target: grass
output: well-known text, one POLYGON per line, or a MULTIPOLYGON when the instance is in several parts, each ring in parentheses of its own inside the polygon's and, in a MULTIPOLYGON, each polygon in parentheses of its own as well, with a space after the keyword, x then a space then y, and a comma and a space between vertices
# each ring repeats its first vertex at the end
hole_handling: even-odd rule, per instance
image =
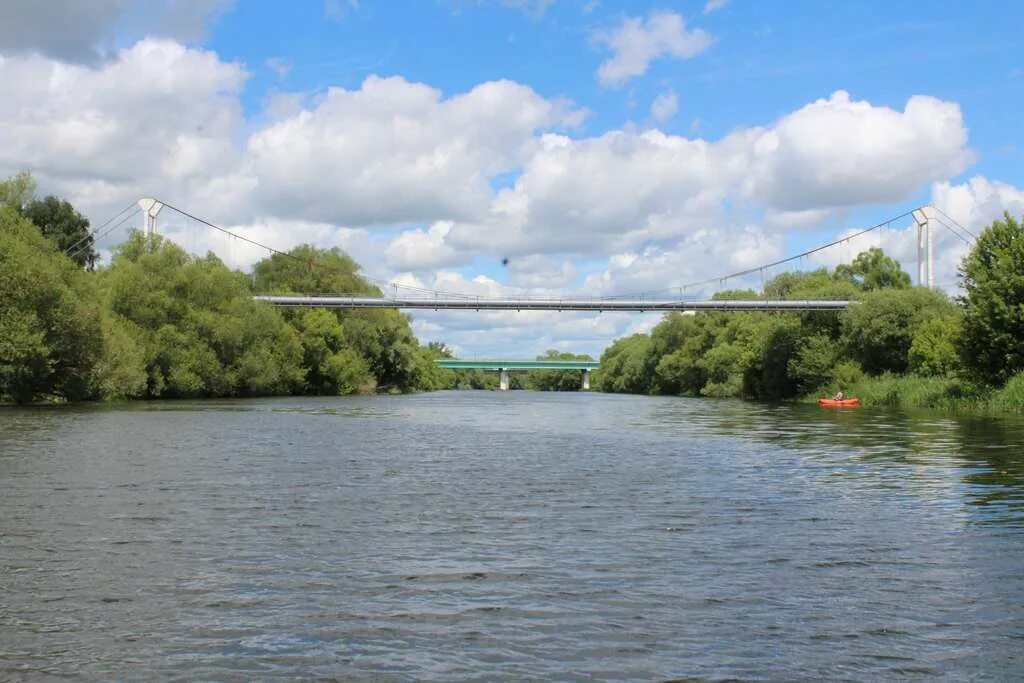
MULTIPOLYGON (((862 406, 868 407, 879 406, 912 409, 930 409, 956 412, 991 413, 1024 413, 1024 374, 1016 375, 1002 389, 993 389, 979 386, 956 377, 927 377, 886 373, 875 377, 863 376, 841 388, 847 396, 860 398, 862 406)), ((825 388, 806 397, 807 402, 815 400, 820 396, 830 395, 834 392, 825 388)))

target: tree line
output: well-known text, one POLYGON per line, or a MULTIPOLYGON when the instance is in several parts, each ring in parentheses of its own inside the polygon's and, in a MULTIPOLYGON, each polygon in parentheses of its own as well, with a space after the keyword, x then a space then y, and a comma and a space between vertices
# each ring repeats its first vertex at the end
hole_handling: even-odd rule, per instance
POLYGON ((814 299, 850 299, 859 302, 840 313, 816 312, 667 314, 651 332, 618 339, 604 351, 595 383, 605 392, 744 398, 773 401, 833 394, 837 390, 861 395, 867 403, 925 407, 957 407, 966 405, 1021 409, 1024 405, 1024 228, 1008 214, 985 229, 962 262, 959 273, 964 294, 955 300, 936 290, 913 286, 898 262, 875 247, 858 255, 852 263, 806 272, 784 272, 767 282, 760 293, 749 290, 718 293, 715 298, 814 299))
POLYGON ((380 291, 358 274, 358 265, 338 249, 326 250, 307 245, 258 261, 251 275, 229 269, 216 255, 194 256, 159 235, 149 240, 137 231, 114 250, 110 265, 98 266, 88 222, 68 203, 55 197, 35 198, 30 175, 24 174, 0 183, 0 400, 22 402, 108 399, 252 396, 292 394, 343 394, 383 390, 400 392, 442 388, 448 378, 435 365, 436 349, 421 346, 411 330, 409 317, 393 310, 344 311, 316 309, 278 309, 252 301, 254 291, 281 293, 349 293, 380 297, 380 291))

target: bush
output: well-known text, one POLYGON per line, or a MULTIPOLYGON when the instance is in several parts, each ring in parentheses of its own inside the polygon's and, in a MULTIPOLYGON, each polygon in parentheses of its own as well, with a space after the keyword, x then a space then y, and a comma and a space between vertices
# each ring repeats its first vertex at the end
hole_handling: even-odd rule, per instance
POLYGON ((866 372, 877 375, 886 372, 903 373, 909 368, 909 351, 918 328, 925 320, 939 316, 950 316, 955 314, 955 307, 944 294, 929 289, 917 287, 912 289, 889 289, 866 293, 860 304, 848 308, 842 315, 842 334, 849 357, 859 362, 866 372))
POLYGON ((996 392, 991 399, 991 407, 997 411, 1020 412, 1024 411, 1024 373, 1019 373, 1008 380, 1002 389, 996 392))
POLYGON ((957 315, 940 317, 923 321, 915 333, 908 354, 908 361, 911 370, 920 375, 933 376, 944 376, 953 374, 959 367, 958 344, 960 333, 961 317, 957 315))

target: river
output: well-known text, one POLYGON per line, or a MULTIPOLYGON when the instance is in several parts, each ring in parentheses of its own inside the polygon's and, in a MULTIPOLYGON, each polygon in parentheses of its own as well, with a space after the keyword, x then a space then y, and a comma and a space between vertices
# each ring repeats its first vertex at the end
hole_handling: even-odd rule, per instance
POLYGON ((0 410, 0 678, 191 679, 493 680, 832 679, 874 680, 902 676, 1011 679, 1024 678, 1024 421, 690 399, 521 392, 443 392, 408 396, 173 402, 0 410))

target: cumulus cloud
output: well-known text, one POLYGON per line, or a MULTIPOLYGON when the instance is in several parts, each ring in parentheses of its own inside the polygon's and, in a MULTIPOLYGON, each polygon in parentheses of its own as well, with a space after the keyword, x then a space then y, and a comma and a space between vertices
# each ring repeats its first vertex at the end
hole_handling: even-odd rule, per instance
POLYGON ((656 122, 663 123, 672 118, 678 112, 678 95, 672 90, 657 95, 651 105, 650 110, 651 116, 656 122))
POLYGON ((924 96, 911 97, 902 111, 854 100, 844 91, 837 91, 828 99, 821 99, 785 116, 769 129, 747 131, 752 154, 745 193, 779 209, 797 211, 902 200, 925 184, 957 174, 973 159, 967 144, 967 132, 958 104, 924 96))
POLYGON ((981 176, 975 176, 965 183, 956 185, 946 182, 935 183, 932 189, 932 203, 959 224, 976 233, 1003 216, 1005 211, 1018 218, 1024 215, 1024 190, 1003 182, 993 181, 981 176))
POLYGON ((723 283, 702 283, 705 280, 754 267, 782 256, 783 239, 781 235, 767 233, 757 225, 728 226, 723 225, 695 230, 684 239, 668 246, 650 246, 638 252, 614 254, 610 257, 606 268, 587 277, 581 289, 593 296, 622 295, 636 295, 644 293, 659 293, 663 295, 692 296, 715 291, 722 288, 760 287, 761 273, 723 283))
POLYGON ((509 275, 509 282, 513 287, 561 289, 573 283, 577 277, 578 272, 574 264, 568 260, 557 260, 538 254, 523 257, 508 259, 507 268, 509 275))
POLYGON ((740 129, 717 141, 687 138, 656 131, 612 131, 597 137, 578 139, 552 134, 545 135, 512 187, 497 192, 484 221, 455 223, 447 238, 460 249, 496 248, 509 254, 543 252, 602 253, 633 250, 651 242, 667 243, 699 228, 720 223, 729 203, 767 208, 769 227, 810 227, 848 206, 904 200, 928 184, 960 171, 972 158, 958 105, 928 97, 911 97, 903 111, 854 101, 841 92, 785 116, 769 127, 740 129))
POLYGON ((612 49, 612 56, 598 67, 598 78, 603 86, 619 86, 631 78, 645 74, 651 62, 663 57, 673 57, 679 59, 691 58, 707 49, 713 40, 710 34, 700 29, 687 29, 684 18, 678 13, 662 11, 652 13, 647 18, 627 17, 617 28, 596 34, 596 40, 612 49))
POLYGON ((186 48, 175 41, 148 39, 118 53, 114 60, 97 68, 58 62, 37 56, 0 57, 0 80, 5 86, 0 105, 0 171, 8 173, 25 167, 35 171, 47 191, 58 191, 86 209, 116 211, 127 198, 159 193, 189 198, 194 207, 207 209, 248 194, 250 180, 242 176, 240 158, 232 140, 244 124, 238 97, 247 76, 241 65, 223 62, 212 52, 186 48))
POLYGON ((260 130, 248 140, 248 153, 252 170, 260 179, 262 207, 275 215, 302 215, 305 219, 360 224, 381 224, 476 217, 485 211, 491 195, 490 177, 523 162, 535 147, 537 130, 579 123, 580 112, 544 98, 526 86, 508 81, 489 82, 447 99, 438 90, 397 77, 385 78, 370 76, 357 91, 333 88, 312 108, 260 130))
POLYGON ((705 5, 703 11, 704 14, 708 14, 718 10, 724 7, 730 0, 708 0, 705 5))
POLYGON ((74 62, 93 62, 109 51, 117 32, 172 38, 185 41, 197 40, 202 36, 208 23, 218 16, 231 4, 231 0, 32 0, 32 2, 0 2, 0 53, 31 52, 74 62))
POLYGON ((406 230, 388 244, 386 251, 387 262, 393 269, 401 271, 416 271, 425 269, 445 267, 464 264, 471 260, 471 254, 458 251, 444 241, 452 225, 451 221, 437 221, 426 230, 418 229, 406 230))

